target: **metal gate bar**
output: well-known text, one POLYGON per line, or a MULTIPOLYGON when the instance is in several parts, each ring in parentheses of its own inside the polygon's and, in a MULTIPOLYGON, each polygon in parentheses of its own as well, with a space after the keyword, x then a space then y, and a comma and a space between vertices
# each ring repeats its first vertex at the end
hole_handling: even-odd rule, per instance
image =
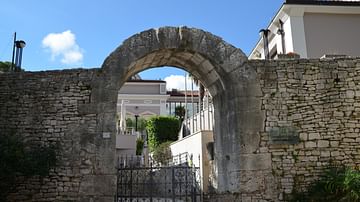
POLYGON ((162 202, 189 201, 193 202, 197 201, 201 201, 201 195, 200 182, 199 169, 198 167, 180 166, 174 166, 170 167, 142 167, 118 168, 117 191, 116 201, 119 202, 147 201, 152 202, 162 202))

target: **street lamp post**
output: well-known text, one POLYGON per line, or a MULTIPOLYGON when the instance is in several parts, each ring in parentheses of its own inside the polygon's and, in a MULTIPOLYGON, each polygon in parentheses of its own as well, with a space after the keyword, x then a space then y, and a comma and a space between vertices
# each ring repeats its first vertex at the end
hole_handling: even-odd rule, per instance
POLYGON ((135 131, 138 131, 138 119, 139 115, 135 115, 135 131))

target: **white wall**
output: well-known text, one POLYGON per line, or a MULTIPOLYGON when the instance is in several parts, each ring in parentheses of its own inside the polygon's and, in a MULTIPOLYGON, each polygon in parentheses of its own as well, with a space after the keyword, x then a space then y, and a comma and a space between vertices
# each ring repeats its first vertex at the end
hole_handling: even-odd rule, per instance
POLYGON ((308 56, 310 58, 318 58, 326 54, 341 54, 351 56, 360 56, 360 14, 355 15, 353 14, 337 14, 315 13, 304 13, 304 22, 308 56))
POLYGON ((202 178, 201 183, 203 192, 208 192, 210 168, 210 163, 208 157, 207 158, 206 144, 213 141, 213 131, 202 131, 186 137, 171 144, 170 146, 173 157, 174 156, 187 152, 189 156, 193 155, 193 163, 195 167, 200 167, 200 171, 202 178))
POLYGON ((127 135, 117 134, 116 137, 116 148, 127 149, 132 149, 136 148, 136 140, 137 136, 135 135, 127 135))
MULTIPOLYGON (((307 52, 305 36, 304 25, 303 16, 291 16, 290 19, 291 26, 292 42, 293 49, 292 52, 294 52, 300 55, 301 58, 307 58, 307 52)), ((291 51, 286 51, 289 52, 291 51)))

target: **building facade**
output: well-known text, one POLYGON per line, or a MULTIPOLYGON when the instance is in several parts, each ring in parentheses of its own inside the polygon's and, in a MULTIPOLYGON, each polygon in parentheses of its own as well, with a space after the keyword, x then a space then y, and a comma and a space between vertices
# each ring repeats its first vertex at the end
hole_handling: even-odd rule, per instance
POLYGON ((250 54, 248 59, 277 59, 279 54, 283 54, 294 53, 299 54, 301 58, 319 58, 325 55, 335 55, 360 56, 360 42, 359 38, 360 34, 360 1, 337 1, 329 0, 325 1, 295 0, 286 0, 272 20, 267 28, 261 31, 262 36, 250 54))
POLYGON ((142 136, 144 140, 146 136, 140 129, 138 132, 138 123, 142 119, 147 119, 150 117, 158 115, 167 115, 166 104, 166 100, 170 97, 166 93, 166 82, 161 80, 149 80, 133 79, 126 82, 122 87, 118 93, 117 112, 117 123, 118 133, 116 139, 117 157, 126 156, 136 156, 136 139, 142 136), (135 124, 130 125, 126 123, 128 119, 135 124))
POLYGON ((122 108, 121 107, 123 103, 123 108, 126 112, 126 116, 132 118, 136 115, 146 118, 156 115, 167 115, 166 106, 166 102, 169 96, 166 91, 166 82, 161 80, 128 80, 123 86, 120 90, 118 96, 118 104, 117 102, 118 109, 118 113, 120 116, 122 108))
POLYGON ((175 115, 175 108, 179 106, 184 107, 185 111, 187 112, 186 117, 190 117, 194 114, 196 114, 199 110, 199 102, 200 104, 199 97, 199 91, 187 91, 175 89, 170 90, 172 91, 166 91, 169 96, 167 100, 166 107, 168 115, 175 115))

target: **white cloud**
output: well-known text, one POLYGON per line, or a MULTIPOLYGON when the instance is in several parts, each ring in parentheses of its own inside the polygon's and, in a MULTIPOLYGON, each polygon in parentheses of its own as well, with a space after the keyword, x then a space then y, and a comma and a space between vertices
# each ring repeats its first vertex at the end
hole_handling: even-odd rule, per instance
MULTIPOLYGON (((164 78, 164 79, 166 82, 167 90, 175 89, 184 90, 185 90, 185 76, 183 75, 171 75, 164 78)), ((191 78, 187 77, 187 89, 190 90, 191 90, 191 82, 192 82, 191 78)), ((198 85, 197 87, 194 83, 193 86, 194 90, 198 90, 198 85)))
POLYGON ((51 33, 44 37, 43 41, 42 39, 42 44, 44 48, 48 49, 51 53, 51 59, 54 60, 59 56, 62 57, 60 61, 64 64, 79 64, 81 63, 83 59, 83 55, 82 51, 76 42, 76 38, 74 34, 69 30, 68 30, 61 33, 51 33))
POLYGON ((83 54, 81 52, 77 51, 68 51, 63 54, 63 58, 61 60, 62 63, 67 64, 76 64, 83 60, 83 54))

